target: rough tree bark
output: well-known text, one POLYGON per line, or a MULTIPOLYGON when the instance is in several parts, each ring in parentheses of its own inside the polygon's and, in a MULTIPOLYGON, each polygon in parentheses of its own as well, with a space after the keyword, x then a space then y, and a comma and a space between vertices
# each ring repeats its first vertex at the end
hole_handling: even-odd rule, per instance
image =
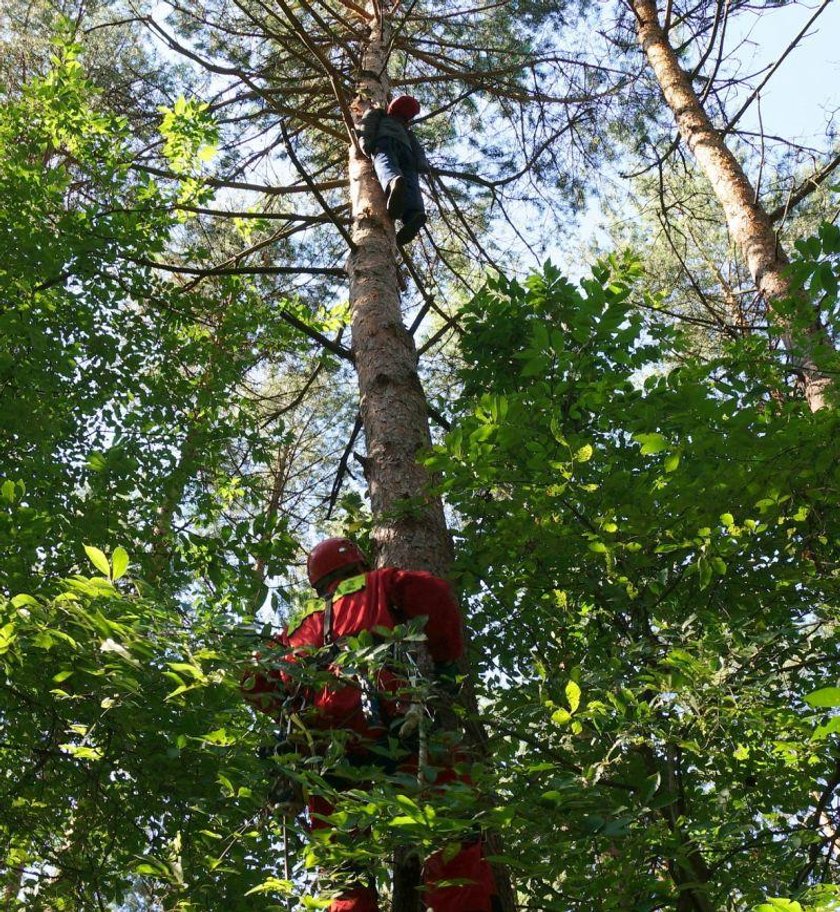
MULTIPOLYGON (((427 492, 430 479, 425 469, 417 461, 417 453, 431 444, 428 420, 428 405, 418 372, 418 357, 414 341, 403 322, 394 226, 386 212, 386 201, 371 162, 354 142, 350 147, 349 168, 353 247, 348 262, 352 319, 352 351, 359 384, 361 413, 367 450, 365 473, 370 493, 377 564, 427 570, 445 578, 450 570, 453 552, 441 500, 427 492)), ((386 107, 390 92, 388 73, 389 27, 386 5, 370 0, 365 5, 371 33, 363 54, 357 93, 350 107, 356 122, 369 107, 386 107)), ((422 895, 418 888, 421 862, 412 852, 398 854, 395 866, 392 912, 420 912, 422 895)), ((504 911, 513 912, 516 904, 506 871, 494 868, 504 911)), ((468 740, 480 743, 481 739, 468 732, 468 740)))
POLYGON ((680 135, 700 165, 724 211, 730 233, 742 252, 752 276, 771 313, 779 322, 783 330, 783 341, 802 384, 807 402, 813 412, 825 406, 829 380, 815 365, 814 352, 820 346, 831 346, 831 340, 815 312, 806 330, 796 332, 774 305, 791 294, 791 286, 785 271, 789 261, 779 242, 767 213, 757 200, 756 192, 740 164, 726 145, 722 134, 711 123, 659 20, 656 0, 628 0, 636 19, 638 40, 677 124, 680 135))
MULTIPOLYGON (((378 563, 426 570, 446 576, 453 555, 440 499, 423 494, 429 480, 416 458, 418 450, 430 445, 426 399, 419 377, 416 347, 402 319, 394 226, 387 214, 384 197, 371 161, 355 145, 351 145, 349 167, 353 249, 348 264, 352 318, 352 350, 360 388, 360 404, 367 449, 366 475, 376 524, 374 533, 378 563)), ((357 119, 369 106, 386 107, 389 91, 387 68, 387 20, 372 17, 371 36, 364 55, 358 93, 352 107, 357 119)))

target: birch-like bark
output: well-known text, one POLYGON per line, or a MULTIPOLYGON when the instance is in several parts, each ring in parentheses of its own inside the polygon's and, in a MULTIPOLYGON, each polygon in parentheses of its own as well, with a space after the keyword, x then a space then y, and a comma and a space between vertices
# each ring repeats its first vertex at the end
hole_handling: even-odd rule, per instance
POLYGON ((813 354, 818 347, 831 345, 830 338, 815 312, 806 330, 794 332, 789 321, 778 314, 775 303, 791 296, 791 286, 785 271, 789 261, 779 242, 767 213, 757 200, 756 192, 740 164, 726 145, 722 135, 711 123, 659 20, 656 0, 629 0, 636 18, 638 39, 675 119, 680 135, 697 160, 723 209, 730 233, 744 256, 749 270, 770 311, 783 328, 783 341, 802 383, 807 402, 813 412, 825 406, 829 380, 816 366, 813 354))

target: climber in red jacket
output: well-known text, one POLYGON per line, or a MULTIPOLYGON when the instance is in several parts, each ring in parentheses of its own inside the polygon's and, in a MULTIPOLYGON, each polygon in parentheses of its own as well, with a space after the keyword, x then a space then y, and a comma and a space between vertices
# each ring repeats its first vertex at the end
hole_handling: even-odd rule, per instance
MULTIPOLYGON (((295 668, 326 648, 328 656, 340 654, 342 639, 379 628, 388 630, 411 619, 425 617, 426 646, 435 665, 436 674, 449 675, 463 651, 459 609, 447 582, 429 573, 389 568, 370 570, 364 553, 348 539, 334 538, 323 541, 312 550, 307 561, 308 579, 324 601, 311 603, 269 646, 285 654, 276 665, 265 655, 245 674, 242 684, 243 694, 253 705, 275 718, 280 718, 284 701, 292 700, 303 713, 307 725, 317 729, 346 731, 345 751, 370 764, 388 765, 381 752, 370 752, 368 747, 382 743, 389 730, 398 730, 405 707, 398 694, 401 686, 399 674, 383 667, 374 678, 372 695, 368 683, 337 672, 313 684, 295 676, 295 668)), ((495 893, 490 867, 484 857, 480 840, 463 844, 456 856, 445 858, 441 851, 426 860, 424 902, 434 912, 493 912, 495 893), (462 885, 437 887, 438 881, 463 881, 462 885)), ((329 912, 378 912, 377 896, 373 887, 358 883, 332 902, 329 912)), ((323 798, 313 798, 308 806, 316 828, 328 825, 321 819, 333 810, 323 798)), ((455 779, 453 770, 444 770, 437 782, 455 779)))

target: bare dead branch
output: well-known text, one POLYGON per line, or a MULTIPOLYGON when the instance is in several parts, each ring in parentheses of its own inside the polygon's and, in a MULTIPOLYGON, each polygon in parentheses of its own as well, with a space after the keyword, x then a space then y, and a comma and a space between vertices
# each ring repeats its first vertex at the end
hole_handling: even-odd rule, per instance
POLYGON ((250 265, 238 267, 211 267, 203 268, 170 264, 144 258, 137 258, 125 257, 131 262, 172 273, 205 277, 225 275, 273 274, 282 275, 319 275, 346 278, 346 273, 343 268, 333 267, 281 266, 264 266, 250 265))
POLYGON ((813 24, 825 10, 832 0, 824 0, 821 4, 770 69, 765 77, 753 91, 736 113, 729 121, 722 131, 722 135, 726 136, 734 127, 781 65, 790 53, 794 50, 813 24))
MULTIPOLYGON (((306 184, 298 184, 283 186, 260 185, 247 182, 235 181, 209 177, 203 177, 202 182, 214 188, 237 189, 260 193, 271 196, 311 192, 312 187, 306 184)), ((134 164, 129 166, 131 169, 173 180, 182 180, 183 176, 171 171, 144 164, 134 164)), ((346 188, 349 182, 346 178, 320 182, 314 185, 320 191, 346 188)))
POLYGON ((360 414, 357 414, 352 432, 340 459, 336 474, 328 499, 328 504, 326 516, 329 520, 336 505, 343 481, 344 476, 348 469, 348 462, 357 438, 362 428, 362 419, 360 414))

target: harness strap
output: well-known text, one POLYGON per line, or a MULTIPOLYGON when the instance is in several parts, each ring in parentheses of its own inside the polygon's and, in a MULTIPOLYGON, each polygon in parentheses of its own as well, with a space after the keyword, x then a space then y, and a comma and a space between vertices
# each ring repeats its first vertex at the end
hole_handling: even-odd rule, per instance
POLYGON ((324 598, 325 604, 323 626, 323 646, 332 646, 334 642, 333 635, 333 626, 332 619, 334 594, 330 594, 324 598))

